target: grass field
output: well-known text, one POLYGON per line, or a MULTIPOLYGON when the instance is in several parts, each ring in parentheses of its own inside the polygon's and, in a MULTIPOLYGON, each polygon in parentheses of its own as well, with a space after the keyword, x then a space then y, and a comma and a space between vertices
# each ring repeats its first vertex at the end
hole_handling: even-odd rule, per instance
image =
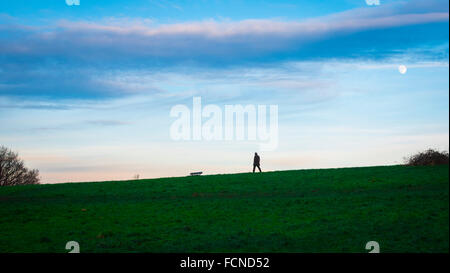
POLYGON ((378 241, 381 252, 449 252, 449 165, 424 167, 393 166, 272 172, 251 174, 251 173, 95 183, 71 183, 52 185, 33 185, 0 188, 0 252, 68 252, 65 247, 67 241, 78 241, 81 252, 367 252, 364 245, 369 241, 378 241))

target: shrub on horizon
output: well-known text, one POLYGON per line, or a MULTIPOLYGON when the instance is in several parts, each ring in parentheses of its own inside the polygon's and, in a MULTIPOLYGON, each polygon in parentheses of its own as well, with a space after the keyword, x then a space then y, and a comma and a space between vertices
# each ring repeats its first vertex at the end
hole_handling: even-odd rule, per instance
POLYGON ((445 151, 441 152, 433 149, 428 149, 428 150, 421 152, 415 154, 409 157, 405 158, 405 164, 411 166, 421 166, 438 165, 449 164, 449 153, 445 151))

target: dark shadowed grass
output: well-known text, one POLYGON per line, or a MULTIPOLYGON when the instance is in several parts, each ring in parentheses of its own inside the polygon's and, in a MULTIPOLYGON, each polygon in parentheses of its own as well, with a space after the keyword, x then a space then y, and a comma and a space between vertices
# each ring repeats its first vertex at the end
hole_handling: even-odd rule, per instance
POLYGON ((364 245, 369 241, 378 241, 382 252, 449 252, 449 165, 419 167, 398 166, 288 171, 250 174, 251 173, 95 183, 71 183, 55 185, 34 185, 0 188, 0 252, 67 252, 64 247, 67 241, 78 241, 82 252, 367 252, 364 245))

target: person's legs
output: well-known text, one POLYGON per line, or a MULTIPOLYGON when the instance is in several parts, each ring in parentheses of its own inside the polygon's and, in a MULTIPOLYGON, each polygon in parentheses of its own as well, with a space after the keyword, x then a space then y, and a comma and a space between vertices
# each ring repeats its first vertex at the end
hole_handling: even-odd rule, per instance
POLYGON ((258 164, 257 166, 259 170, 259 172, 262 172, 260 166, 258 164))
POLYGON ((253 172, 254 174, 255 170, 256 165, 253 165, 253 172))

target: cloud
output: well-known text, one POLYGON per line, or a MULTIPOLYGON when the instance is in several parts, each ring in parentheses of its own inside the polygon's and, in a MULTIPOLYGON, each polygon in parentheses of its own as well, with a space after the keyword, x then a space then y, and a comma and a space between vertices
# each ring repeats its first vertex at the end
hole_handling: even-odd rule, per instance
MULTIPOLYGON (((380 60, 409 55, 420 61, 441 61, 448 58, 448 3, 444 1, 410 1, 351 10, 322 17, 299 21, 285 21, 278 19, 251 19, 239 21, 221 20, 210 20, 169 24, 158 24, 150 19, 124 18, 107 18, 97 21, 59 21, 46 25, 21 25, 19 21, 7 15, 0 15, 0 95, 5 96, 43 97, 51 99, 101 99, 139 94, 160 94, 164 93, 155 80, 148 80, 145 74, 132 75, 139 70, 151 73, 180 70, 195 71, 194 67, 199 68, 228 70, 235 67, 274 67, 282 63, 345 60, 380 60)), ((315 84, 319 87, 325 83, 302 83, 286 80, 268 84, 274 86, 303 88, 307 85, 315 84)), ((55 105, 37 105, 36 107, 51 108, 55 105)), ((35 107, 30 105, 20 107, 35 107)))
POLYGON ((23 131, 35 133, 45 133, 57 131, 62 131, 79 130, 93 128, 110 127, 128 125, 132 124, 131 122, 127 122, 119 120, 86 120, 86 121, 67 123, 59 124, 49 127, 34 127, 27 130, 20 130, 23 131))
MULTIPOLYGON (((377 50, 382 55, 429 42, 448 43, 448 32, 443 34, 442 30, 448 29, 448 7, 442 1, 433 1, 434 5, 419 5, 416 0, 409 4, 382 5, 376 9, 370 8, 357 9, 328 16, 301 21, 283 21, 275 19, 251 19, 239 21, 219 21, 211 20, 158 25, 147 22, 121 23, 69 21, 60 21, 54 25, 29 28, 15 25, 14 28, 22 30, 22 34, 10 39, 3 39, 0 52, 8 56, 22 57, 31 61, 49 57, 58 59, 62 62, 77 62, 95 64, 105 63, 149 67, 183 63, 193 63, 211 65, 247 62, 264 62, 283 59, 351 58, 362 55, 366 57, 379 57, 377 50), (383 34, 390 38, 385 39, 383 34)), ((4 33, 12 30, 1 28, 4 33)))
POLYGON ((64 104, 64 103, 57 102, 59 103, 53 103, 42 101, 43 100, 35 101, 26 100, 24 101, 10 100, 9 98, 5 97, 0 97, 0 108, 3 109, 15 109, 48 110, 68 110, 73 108, 77 106, 64 104))
POLYGON ((127 125, 131 123, 129 122, 127 122, 115 120, 87 120, 86 123, 97 126, 116 126, 127 125))
MULTIPOLYGON (((9 96, 24 96, 29 97, 36 96, 49 98, 66 99, 85 99, 106 98, 117 97, 144 92, 150 94, 159 93, 161 91, 137 78, 122 72, 118 73, 113 70, 87 67, 81 67, 74 65, 44 62, 36 65, 25 63, 9 63, 3 64, 4 70, 0 72, 0 95, 9 96)), ((38 107, 51 108, 55 105, 48 105, 22 106, 25 107, 38 107)))

